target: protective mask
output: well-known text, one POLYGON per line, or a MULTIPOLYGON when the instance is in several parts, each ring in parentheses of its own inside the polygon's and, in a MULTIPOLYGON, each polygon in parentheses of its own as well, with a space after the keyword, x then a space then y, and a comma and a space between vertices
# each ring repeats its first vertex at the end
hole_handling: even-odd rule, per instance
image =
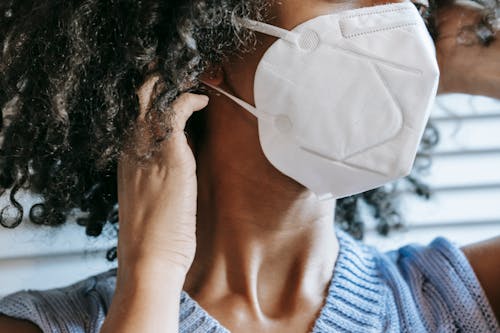
POLYGON ((354 9, 316 17, 299 25, 290 31, 264 23, 240 18, 244 27, 279 38, 267 50, 258 64, 254 81, 255 107, 215 86, 207 84, 225 95, 258 118, 259 139, 265 156, 274 167, 324 198, 340 198, 373 189, 410 173, 438 87, 439 71, 433 42, 418 11, 412 3, 407 2, 354 9))

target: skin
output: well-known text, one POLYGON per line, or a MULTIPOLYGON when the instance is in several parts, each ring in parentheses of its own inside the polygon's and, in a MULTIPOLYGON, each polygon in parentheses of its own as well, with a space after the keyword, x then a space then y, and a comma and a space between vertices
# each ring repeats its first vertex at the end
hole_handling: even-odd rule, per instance
MULTIPOLYGON (((186 120, 192 113, 206 105, 207 100, 198 95, 184 94, 173 104, 177 115, 174 133, 158 157, 145 168, 138 168, 124 153, 119 164, 120 235, 118 242, 118 271, 116 292, 101 332, 177 332, 180 293, 183 288, 209 313, 228 329, 235 332, 305 332, 310 330, 322 307, 338 252, 338 243, 333 229, 334 201, 318 202, 312 193, 274 168, 264 156, 259 144, 256 118, 223 96, 211 93, 206 113, 208 131, 200 149, 192 153, 183 131, 186 120), (165 288, 160 291, 151 287, 161 283, 165 288)), ((444 39, 438 41, 438 59, 442 71, 440 92, 458 91, 468 93, 499 94, 492 86, 500 76, 499 71, 482 73, 486 68, 466 63, 472 59, 460 56, 463 49, 444 39), (456 71, 465 64, 475 72, 456 71)), ((204 79, 223 88, 248 102, 253 103, 253 78, 259 59, 275 39, 259 34, 256 52, 231 59, 221 67, 211 69, 204 79)), ((500 251, 500 238, 463 248, 498 316, 500 293, 495 281, 500 281, 497 256, 500 251)), ((343 4, 330 1, 310 1, 288 0, 273 8, 274 24, 288 29, 315 16, 339 10, 378 4, 373 1, 352 1, 343 4)), ((0 317, 0 332, 41 332, 29 322, 0 317)), ((141 102, 141 115, 146 111, 155 78, 150 77, 138 91, 141 102)), ((493 48, 483 49, 478 45, 472 47, 485 62, 498 59, 498 41, 493 48)), ((442 25, 452 33, 456 32, 452 14, 442 25)), ((138 134, 144 125, 141 116, 138 120, 138 134)), ((145 143, 139 134, 136 139, 139 146, 145 143)))
MULTIPOLYGON (((205 166, 199 176, 199 182, 210 184, 205 198, 201 192, 199 246, 204 247, 193 264, 193 269, 188 276, 188 289, 205 309, 227 327, 237 332, 274 332, 278 331, 304 332, 310 329, 323 305, 314 299, 324 299, 330 278, 328 268, 332 263, 332 243, 336 254, 338 249, 334 234, 322 234, 324 226, 300 216, 300 212, 325 212, 326 216, 333 214, 333 203, 328 203, 326 208, 313 199, 306 201, 294 199, 310 193, 303 188, 290 188, 294 182, 276 171, 265 158, 258 144, 256 118, 223 96, 212 94, 208 110, 209 128, 217 128, 199 157, 199 164, 205 166), (284 284, 290 271, 304 268, 300 266, 296 268, 285 261, 294 262, 294 253, 307 253, 306 261, 321 260, 326 269, 314 279, 304 278, 296 284, 284 284), (282 226, 287 227, 290 234, 299 229, 301 234, 295 239, 292 234, 280 244, 276 244, 276 238, 280 237, 282 226), (319 287, 309 300, 307 293, 300 294, 308 285, 319 287), (300 209, 290 215, 290 204, 300 209), (268 279, 261 273, 268 270, 273 273, 268 279), (282 246, 282 250, 275 253, 269 250, 282 246), (278 259, 266 265, 267 257, 278 259), (251 218, 244 218, 244 212, 251 212, 251 218), (279 252, 291 254, 285 258, 279 252), (266 297, 272 302, 266 307, 266 297), (224 147, 222 154, 217 147, 224 147), (231 233, 225 238, 226 229, 231 233), (232 133, 238 133, 237 141, 232 133), (290 199, 284 194, 293 194, 290 199), (297 290, 294 295, 288 290, 297 290), (263 294, 260 301, 258 291, 263 294), (292 244, 287 251, 286 244, 292 244), (215 228, 217 234, 210 233, 215 228), (272 191, 278 185, 278 191, 272 191)), ((459 7, 452 7, 438 23, 448 32, 437 43, 440 64, 446 63, 446 72, 456 75, 456 69, 466 67, 473 73, 486 73, 496 80, 500 79, 498 62, 499 46, 498 39, 490 46, 496 55, 474 66, 464 60, 463 54, 474 54, 485 60, 485 49, 452 44, 451 36, 457 32, 461 24, 471 24, 480 18, 470 9, 464 9, 465 19, 459 7)), ((275 38, 259 33, 260 45, 253 54, 235 57, 204 79, 253 104, 253 79, 259 60, 275 38)), ((384 2, 368 1, 337 3, 326 1, 305 2, 301 1, 289 1, 274 8, 272 24, 289 29, 316 16, 340 10, 379 4, 384 2)), ((471 251, 474 245, 465 248, 465 254, 476 253, 470 260, 480 274, 482 283, 497 314, 498 288, 492 282, 500 278, 494 256, 498 251, 499 239, 481 247, 482 251, 471 251), (488 261, 491 265, 475 264, 488 261)), ((467 77, 448 77, 445 73, 440 92, 459 92, 480 93, 500 98, 489 77, 480 82, 467 77), (460 87, 456 82, 464 82, 460 87)))
POLYGON ((442 75, 440 80, 439 93, 462 92, 473 94, 483 95, 500 98, 500 53, 500 41, 498 37, 487 47, 482 47, 478 44, 467 45, 466 43, 457 42, 457 35, 459 35, 463 27, 473 25, 481 20, 481 16, 479 12, 473 8, 460 6, 448 6, 438 11, 436 23, 440 32, 440 36, 436 42, 437 57, 442 75))

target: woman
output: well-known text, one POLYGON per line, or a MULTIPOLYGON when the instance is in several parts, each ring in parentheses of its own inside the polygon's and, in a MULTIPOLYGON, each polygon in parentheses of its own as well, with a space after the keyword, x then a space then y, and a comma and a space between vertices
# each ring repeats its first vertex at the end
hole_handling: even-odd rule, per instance
MULTIPOLYGON (((41 2, 40 6, 13 3, 5 7, 2 65, 3 81, 2 104, 12 115, 4 133, 2 186, 17 189, 29 178, 32 189, 45 195, 43 214, 32 210, 31 219, 62 223, 69 207, 92 208, 87 223, 88 234, 98 234, 118 198, 120 227, 118 243, 118 268, 83 280, 67 287, 46 291, 22 291, 6 296, 0 303, 0 332, 221 332, 382 332, 494 332, 499 330, 500 297, 498 264, 499 238, 460 250, 441 237, 427 247, 407 246, 387 256, 354 240, 351 236, 333 227, 335 200, 320 200, 312 191, 276 169, 265 156, 260 145, 256 119, 229 98, 206 89, 210 97, 192 93, 201 80, 211 87, 217 87, 253 104, 253 79, 258 63, 275 38, 251 32, 236 23, 235 17, 247 17, 288 29, 317 16, 380 4, 374 1, 331 2, 327 1, 227 1, 143 1, 126 3, 93 1, 41 2), (189 123, 188 138, 183 134, 188 119, 194 111, 198 117, 189 123)), ((440 90, 479 93, 499 97, 498 40, 485 33, 462 34, 465 26, 492 27, 476 7, 443 5, 434 16, 442 38, 436 43, 441 72, 440 90)))

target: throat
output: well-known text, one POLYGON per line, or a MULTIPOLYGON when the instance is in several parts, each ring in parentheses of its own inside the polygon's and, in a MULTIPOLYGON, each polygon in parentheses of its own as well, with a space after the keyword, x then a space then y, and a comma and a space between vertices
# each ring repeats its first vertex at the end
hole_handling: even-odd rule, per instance
POLYGON ((217 227, 217 232, 210 248, 206 247, 202 253, 198 253, 186 281, 185 290, 210 314, 229 326, 248 321, 271 327, 283 322, 290 322, 291 318, 313 319, 317 317, 327 295, 339 249, 333 225, 333 220, 323 218, 312 222, 308 227, 264 233, 256 232, 255 227, 247 228, 240 225, 217 227))
POLYGON ((212 316, 225 326, 239 332, 246 332, 238 323, 255 323, 254 332, 274 332, 278 331, 303 332, 307 330, 283 329, 282 324, 308 325, 317 317, 327 295, 339 249, 334 226, 335 200, 321 201, 310 191, 277 170, 267 161, 260 148, 255 128, 235 116, 227 127, 223 112, 213 112, 207 114, 209 124, 217 125, 218 130, 208 133, 206 139, 207 145, 197 151, 197 164, 204 166, 197 169, 198 191, 197 224, 196 228, 197 246, 196 256, 186 278, 184 290, 212 316), (238 140, 226 137, 233 132, 238 128, 238 140))

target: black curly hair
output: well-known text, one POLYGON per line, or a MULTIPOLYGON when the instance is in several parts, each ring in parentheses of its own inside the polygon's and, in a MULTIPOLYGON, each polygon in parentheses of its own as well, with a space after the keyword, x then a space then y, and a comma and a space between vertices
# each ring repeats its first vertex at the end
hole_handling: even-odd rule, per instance
MULTIPOLYGON (((152 119, 167 119, 161 126, 168 130, 168 106, 181 92, 198 90, 198 76, 212 64, 220 63, 235 50, 239 52, 250 50, 256 44, 252 32, 237 26, 235 16, 264 20, 271 0, 36 0, 3 0, 0 4, 0 105, 2 112, 0 127, 0 195, 9 190, 10 205, 1 210, 0 225, 12 229, 23 221, 23 209, 15 196, 19 189, 27 189, 44 199, 30 208, 29 218, 35 224, 53 226, 64 224, 74 208, 84 213, 77 221, 86 228, 86 235, 99 236, 107 223, 117 230, 118 215, 116 174, 117 158, 131 135, 139 109, 136 91, 152 71, 162 77, 156 88, 158 94, 147 114, 152 119), (13 207, 17 213, 14 218, 8 216, 7 209, 13 207)), ((363 224, 359 215, 359 203, 363 201, 373 208, 372 213, 379 222, 379 231, 386 234, 389 229, 402 225, 401 215, 392 201, 394 190, 384 187, 337 201, 336 221, 358 238, 362 236, 363 224)), ((437 142, 438 132, 430 125, 426 130, 421 152, 429 150, 437 142)), ((414 186, 414 192, 423 196, 429 196, 428 188, 413 175, 406 179, 414 186)), ((195 138, 203 126, 203 119, 194 116, 188 124, 188 133, 195 138)), ((116 252, 112 248, 108 253, 108 260, 115 260, 116 252)), ((156 149, 153 142, 150 154, 156 149)))

